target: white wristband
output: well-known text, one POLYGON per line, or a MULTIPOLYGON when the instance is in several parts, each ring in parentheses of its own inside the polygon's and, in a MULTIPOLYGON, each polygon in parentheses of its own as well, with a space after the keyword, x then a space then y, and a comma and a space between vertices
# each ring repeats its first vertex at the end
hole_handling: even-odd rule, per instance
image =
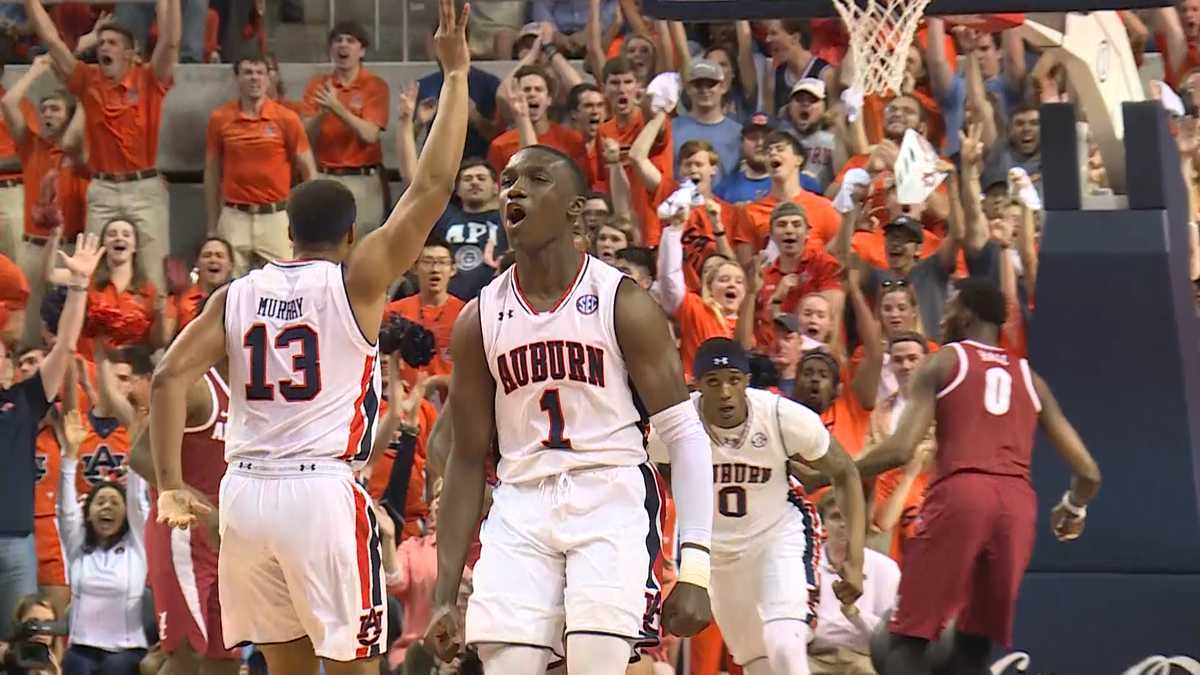
POLYGON ((1079 519, 1085 518, 1087 513, 1087 506, 1077 506, 1070 501, 1070 491, 1066 491, 1063 496, 1060 504, 1066 512, 1074 518, 1079 519))
POLYGON ((681 549, 681 561, 677 581, 692 584, 707 589, 709 588, 711 561, 710 553, 692 546, 686 546, 681 549))

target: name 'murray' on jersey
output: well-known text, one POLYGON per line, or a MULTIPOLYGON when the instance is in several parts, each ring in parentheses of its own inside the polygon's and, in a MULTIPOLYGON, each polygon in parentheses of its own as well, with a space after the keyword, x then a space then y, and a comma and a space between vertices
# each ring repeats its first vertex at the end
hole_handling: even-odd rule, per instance
POLYGON ((304 298, 298 298, 287 300, 275 298, 259 298, 256 314, 259 317, 284 321, 292 321, 300 318, 302 314, 302 306, 304 298))
POLYGON ((506 395, 521 387, 550 380, 560 381, 566 379, 599 387, 605 387, 604 358, 603 348, 573 341, 552 340, 541 342, 534 342, 516 347, 497 357, 497 372, 506 395))

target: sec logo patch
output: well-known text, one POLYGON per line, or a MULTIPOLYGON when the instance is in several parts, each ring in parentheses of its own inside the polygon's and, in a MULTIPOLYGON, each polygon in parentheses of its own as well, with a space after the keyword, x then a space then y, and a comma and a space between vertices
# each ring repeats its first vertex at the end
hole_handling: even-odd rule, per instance
POLYGON ((595 313, 598 309, 599 305, 598 297, 592 293, 578 298, 576 304, 577 309, 581 314, 588 315, 595 313))

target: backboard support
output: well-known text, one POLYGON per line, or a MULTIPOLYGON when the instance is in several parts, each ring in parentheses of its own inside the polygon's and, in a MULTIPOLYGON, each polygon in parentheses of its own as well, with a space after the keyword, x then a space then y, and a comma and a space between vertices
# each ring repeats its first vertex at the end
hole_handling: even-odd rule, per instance
MULTIPOLYGON (((656 18, 692 22, 743 19, 797 18, 828 18, 838 16, 831 0, 642 0, 644 14, 656 18)), ((1170 0, 933 0, 926 13, 931 15, 972 14, 1002 12, 1048 12, 1091 11, 1121 9, 1143 9, 1171 5, 1170 0)))

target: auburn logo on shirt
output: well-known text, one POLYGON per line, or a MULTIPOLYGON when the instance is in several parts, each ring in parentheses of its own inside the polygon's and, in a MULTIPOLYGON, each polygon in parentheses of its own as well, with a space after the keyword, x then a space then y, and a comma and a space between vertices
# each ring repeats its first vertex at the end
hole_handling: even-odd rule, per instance
POLYGON ((97 445, 95 453, 80 455, 80 462, 83 467, 83 476, 89 485, 94 485, 110 479, 110 475, 115 476, 117 470, 125 463, 126 454, 113 452, 106 444, 97 445))
POLYGON ((46 475, 48 471, 48 458, 39 454, 38 456, 35 456, 35 482, 40 482, 46 475))
POLYGON ((360 629, 357 636, 358 641, 361 646, 368 647, 374 645, 379 641, 382 634, 383 616, 382 611, 377 608, 373 608, 364 612, 360 617, 360 629))

